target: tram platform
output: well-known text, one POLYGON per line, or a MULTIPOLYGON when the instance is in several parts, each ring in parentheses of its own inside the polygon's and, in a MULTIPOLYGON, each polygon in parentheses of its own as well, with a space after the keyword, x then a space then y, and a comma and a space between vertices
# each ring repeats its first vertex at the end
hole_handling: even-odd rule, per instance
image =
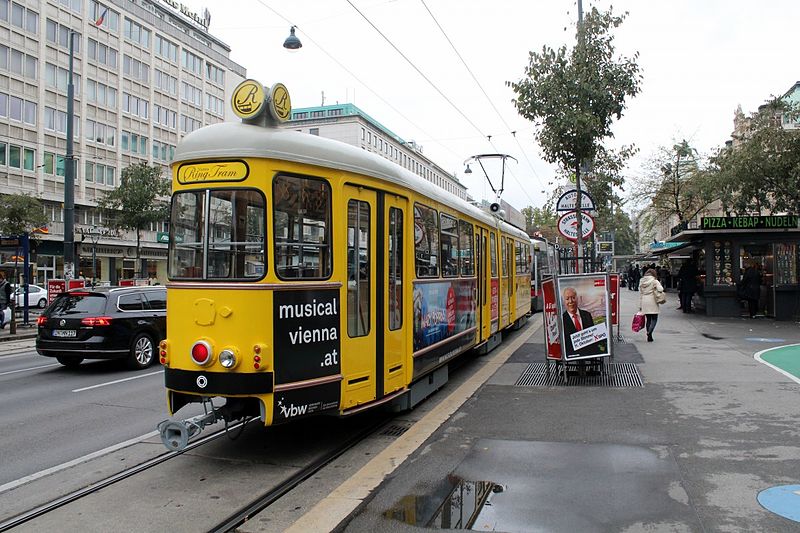
MULTIPOLYGON (((504 531, 590 532, 595 531, 800 531, 800 427, 797 423, 800 363, 800 350, 784 349, 763 364, 764 349, 800 343, 800 324, 747 318, 714 318, 677 311, 677 295, 669 294, 651 343, 643 332, 632 333, 630 324, 640 293, 622 290, 621 297, 621 332, 625 342, 617 343, 614 364, 640 379, 610 380, 588 375, 566 384, 542 375, 545 359, 540 313, 491 354, 478 360, 477 383, 470 387, 469 380, 438 392, 448 397, 430 410, 423 405, 419 421, 382 452, 372 458, 342 484, 298 508, 290 531, 411 531, 423 528, 504 531)), ((244 530, 261 530, 256 519, 244 530)))

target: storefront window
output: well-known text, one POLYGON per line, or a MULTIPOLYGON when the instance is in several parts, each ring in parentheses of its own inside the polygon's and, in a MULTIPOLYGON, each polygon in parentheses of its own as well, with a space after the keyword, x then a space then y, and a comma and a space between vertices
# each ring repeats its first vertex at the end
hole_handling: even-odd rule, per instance
POLYGON ((734 284, 732 272, 732 245, 731 241, 713 241, 713 258, 712 285, 720 285, 729 286, 734 284))
POLYGON ((775 284, 780 285, 797 284, 797 245, 786 243, 775 243, 774 254, 775 284))

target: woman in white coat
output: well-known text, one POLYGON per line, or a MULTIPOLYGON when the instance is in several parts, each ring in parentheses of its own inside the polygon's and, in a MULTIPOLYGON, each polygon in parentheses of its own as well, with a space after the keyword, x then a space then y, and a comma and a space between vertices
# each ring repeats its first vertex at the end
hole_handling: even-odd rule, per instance
POLYGON ((640 298, 640 310, 646 317, 646 323, 647 341, 652 343, 653 339, 652 335, 657 323, 659 311, 659 299, 662 303, 665 301, 663 288, 657 278, 657 272, 653 269, 648 269, 639 284, 640 298))

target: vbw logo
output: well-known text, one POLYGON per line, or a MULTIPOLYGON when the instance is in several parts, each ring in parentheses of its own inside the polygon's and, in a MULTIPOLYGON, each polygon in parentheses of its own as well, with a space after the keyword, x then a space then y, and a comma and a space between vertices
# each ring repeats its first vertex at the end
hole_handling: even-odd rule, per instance
POLYGON ((278 408, 279 406, 281 416, 285 418, 289 418, 299 416, 306 414, 309 405, 296 406, 293 404, 283 405, 283 397, 278 403, 278 408))

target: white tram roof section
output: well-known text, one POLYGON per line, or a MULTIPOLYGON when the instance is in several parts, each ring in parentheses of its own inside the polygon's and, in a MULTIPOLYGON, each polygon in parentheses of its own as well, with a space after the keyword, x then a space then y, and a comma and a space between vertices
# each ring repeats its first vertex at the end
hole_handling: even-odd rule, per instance
POLYGON ((378 178, 390 183, 414 190, 440 203, 451 206, 491 226, 500 223, 504 230, 526 241, 530 237, 521 229, 497 218, 449 193, 419 176, 392 162, 359 148, 334 140, 295 131, 233 122, 226 122, 203 127, 189 134, 178 143, 172 165, 193 161, 245 158, 260 158, 282 160, 345 171, 378 178))

